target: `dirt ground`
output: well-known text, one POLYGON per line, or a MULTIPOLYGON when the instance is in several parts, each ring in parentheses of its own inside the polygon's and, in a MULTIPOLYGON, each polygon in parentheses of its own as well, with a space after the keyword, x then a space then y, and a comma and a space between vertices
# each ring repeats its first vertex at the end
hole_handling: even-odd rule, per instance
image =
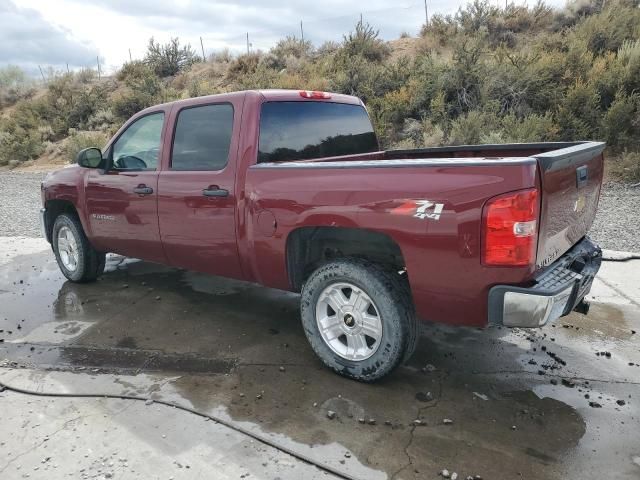
POLYGON ((110 255, 106 273, 96 284, 71 284, 60 274, 45 241, 4 237, 0 242, 0 383, 41 393, 133 396, 143 399, 37 397, 6 390, 0 394, 3 427, 0 431, 0 478, 200 478, 281 478, 436 479, 444 468, 462 479, 479 474, 484 479, 567 479, 600 478, 633 479, 640 478, 640 334, 640 261, 605 262, 593 291, 594 301, 589 317, 573 314, 542 330, 470 329, 424 324, 419 349, 410 362, 379 383, 368 385, 344 379, 326 370, 314 356, 301 330, 296 295, 110 255), (210 415, 226 425, 208 421, 197 414, 210 415), (187 408, 190 412, 162 404, 159 400, 187 408))

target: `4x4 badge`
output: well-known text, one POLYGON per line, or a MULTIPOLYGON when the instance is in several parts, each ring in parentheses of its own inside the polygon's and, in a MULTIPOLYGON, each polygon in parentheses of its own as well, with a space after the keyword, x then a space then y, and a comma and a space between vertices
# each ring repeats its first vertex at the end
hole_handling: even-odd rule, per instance
POLYGON ((416 201, 416 212, 414 216, 421 219, 425 219, 426 218, 434 220, 439 220, 441 214, 443 210, 444 204, 440 203, 434 203, 430 201, 425 200, 416 201))
POLYGON ((392 214, 407 215, 411 215, 417 218, 424 219, 439 220, 444 208, 444 203, 438 203, 427 200, 412 200, 404 203, 391 211, 392 214))

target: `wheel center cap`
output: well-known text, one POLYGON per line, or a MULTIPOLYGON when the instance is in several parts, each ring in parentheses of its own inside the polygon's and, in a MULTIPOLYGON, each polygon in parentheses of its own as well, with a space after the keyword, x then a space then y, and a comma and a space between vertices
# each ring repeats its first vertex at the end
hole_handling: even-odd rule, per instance
POLYGON ((344 315, 343 320, 346 326, 351 327, 353 327, 355 324, 355 318, 349 313, 348 313, 344 315))

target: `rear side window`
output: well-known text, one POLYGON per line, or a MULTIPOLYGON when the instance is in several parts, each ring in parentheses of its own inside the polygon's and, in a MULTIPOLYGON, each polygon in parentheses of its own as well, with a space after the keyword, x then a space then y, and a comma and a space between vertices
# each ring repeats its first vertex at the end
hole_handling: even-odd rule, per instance
POLYGON ((357 105, 322 102, 301 102, 267 102, 263 104, 261 113, 258 162, 278 162, 309 159, 373 152, 378 150, 378 143, 368 116, 364 107, 357 105))
POLYGON ((229 104, 215 104, 188 108, 181 110, 177 119, 171 159, 171 170, 219 170, 225 167, 228 161, 233 125, 233 107, 229 104))

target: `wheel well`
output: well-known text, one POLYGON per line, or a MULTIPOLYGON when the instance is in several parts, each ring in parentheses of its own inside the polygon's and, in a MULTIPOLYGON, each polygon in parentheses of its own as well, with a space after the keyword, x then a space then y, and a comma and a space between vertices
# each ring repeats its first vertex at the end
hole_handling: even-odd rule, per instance
POLYGON ((358 228, 314 227, 302 227, 292 232, 287 239, 286 253, 287 269, 290 283, 294 291, 300 291, 303 284, 310 274, 321 265, 336 258, 345 257, 355 257, 364 258, 397 270, 403 269, 405 265, 401 251, 397 243, 388 235, 378 232, 358 228))
POLYGON ((78 216, 75 206, 70 201, 64 200, 48 200, 45 205, 46 211, 44 220, 45 222, 45 230, 47 239, 50 243, 52 239, 53 226, 56 218, 63 213, 69 213, 78 216))

